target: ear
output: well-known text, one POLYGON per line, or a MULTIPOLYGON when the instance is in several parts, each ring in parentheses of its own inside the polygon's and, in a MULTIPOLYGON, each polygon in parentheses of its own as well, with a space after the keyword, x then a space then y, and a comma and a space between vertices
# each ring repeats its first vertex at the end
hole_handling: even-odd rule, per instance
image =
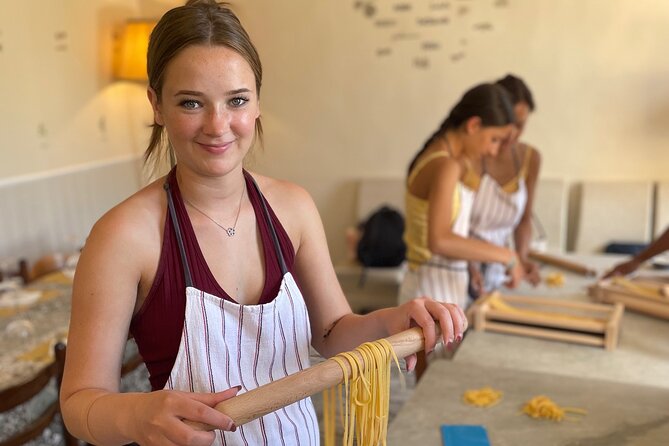
POLYGON ((479 131, 482 126, 482 122, 480 117, 476 116, 474 116, 470 118, 465 122, 465 129, 468 135, 469 134, 473 134, 479 131))
POLYGON ((147 96, 151 104, 153 110, 154 116, 154 122, 160 126, 164 126, 164 122, 160 108, 160 102, 157 94, 151 87, 147 87, 147 96))

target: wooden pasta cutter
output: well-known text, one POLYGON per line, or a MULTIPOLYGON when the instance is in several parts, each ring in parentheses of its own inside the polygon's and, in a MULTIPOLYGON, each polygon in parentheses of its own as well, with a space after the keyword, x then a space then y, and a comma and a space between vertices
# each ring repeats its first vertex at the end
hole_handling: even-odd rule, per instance
POLYGON ((669 319, 669 283, 665 281, 640 277, 632 279, 620 277, 612 277, 614 278, 605 279, 590 287, 588 291, 590 295, 595 301, 609 303, 620 303, 630 310, 641 313, 660 318, 669 319))
POLYGON ((620 323, 625 307, 618 303, 612 304, 565 301, 539 297, 504 295, 495 292, 478 299, 472 306, 471 313, 475 330, 480 331, 484 330, 595 346, 602 346, 607 350, 615 350, 618 341, 620 323))

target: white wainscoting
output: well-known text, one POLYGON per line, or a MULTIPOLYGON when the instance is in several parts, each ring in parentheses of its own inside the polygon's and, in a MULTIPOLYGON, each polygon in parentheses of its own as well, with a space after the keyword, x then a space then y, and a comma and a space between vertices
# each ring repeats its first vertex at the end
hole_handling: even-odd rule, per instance
POLYGON ((93 224, 109 209, 139 189, 141 183, 141 158, 133 156, 43 173, 0 180, 0 260, 24 258, 32 260, 46 253, 57 252, 69 253, 81 246, 88 235, 93 224))

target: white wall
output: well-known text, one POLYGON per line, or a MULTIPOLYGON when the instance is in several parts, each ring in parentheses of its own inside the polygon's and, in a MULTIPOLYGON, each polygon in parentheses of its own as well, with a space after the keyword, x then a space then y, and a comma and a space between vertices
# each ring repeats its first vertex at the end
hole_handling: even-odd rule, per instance
MULTIPOLYGON (((344 257, 343 231, 354 220, 356 179, 365 176, 397 176, 403 173, 410 158, 439 123, 464 90, 475 83, 513 72, 525 78, 534 92, 538 107, 527 128, 526 138, 543 152, 543 174, 573 182, 584 180, 666 180, 669 152, 663 149, 669 133, 669 58, 664 56, 669 38, 669 3, 663 0, 488 0, 451 1, 238 0, 233 2, 260 51, 265 73, 261 102, 266 135, 266 149, 255 154, 257 170, 303 184, 313 195, 322 213, 335 261, 344 257), (416 26, 416 19, 450 17, 448 25, 416 26), (375 18, 367 17, 357 3, 376 5, 375 18), (397 33, 420 34, 417 40, 392 40, 397 33), (376 20, 395 20, 395 27, 374 26, 376 20), (393 11, 396 4, 411 4, 409 12, 393 11), (429 5, 448 3, 449 9, 434 11, 429 5), (439 44, 439 49, 421 49, 425 41, 439 44), (429 67, 416 67, 416 59, 428 62, 429 67), (377 51, 389 48, 391 54, 379 56, 377 51)), ((0 179, 10 180, 16 175, 139 153, 144 149, 150 116, 142 85, 110 82, 108 55, 114 27, 128 17, 155 16, 180 1, 85 0, 21 2, 0 0, 0 93, 4 106, 0 110, 0 179)))

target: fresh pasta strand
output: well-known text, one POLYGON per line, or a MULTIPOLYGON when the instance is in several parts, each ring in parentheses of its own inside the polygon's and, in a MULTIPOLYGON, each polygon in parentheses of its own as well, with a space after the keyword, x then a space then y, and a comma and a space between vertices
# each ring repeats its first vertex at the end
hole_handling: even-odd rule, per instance
POLYGON ((390 343, 383 338, 377 341, 364 343, 352 352, 343 352, 332 358, 342 369, 345 378, 336 388, 330 388, 323 392, 324 417, 324 446, 334 446, 336 433, 336 415, 337 399, 339 403, 340 420, 343 427, 343 446, 364 445, 386 445, 390 387, 390 361, 393 359, 402 377, 398 359, 390 343))
POLYGON ((492 309, 508 313, 519 314, 529 316, 544 317, 559 320, 572 320, 593 321, 602 322, 600 318, 566 314, 557 312, 539 311, 517 308, 509 304, 498 294, 493 294, 487 301, 492 309))
POLYGON ((573 413, 581 415, 585 415, 587 413, 584 409, 567 407, 560 407, 548 397, 544 395, 539 395, 528 401, 523 408, 523 413, 524 413, 533 418, 549 419, 555 421, 562 421, 565 417, 566 413, 573 413))
POLYGON ((639 295, 653 299, 665 299, 666 301, 666 296, 663 295, 661 289, 657 286, 650 285, 642 283, 636 283, 633 281, 623 277, 612 277, 612 283, 621 287, 629 291, 639 295))
POLYGON ((463 395, 463 400, 465 403, 479 407, 491 407, 499 403, 504 392, 499 391, 488 386, 482 388, 469 390, 465 391, 463 395))

